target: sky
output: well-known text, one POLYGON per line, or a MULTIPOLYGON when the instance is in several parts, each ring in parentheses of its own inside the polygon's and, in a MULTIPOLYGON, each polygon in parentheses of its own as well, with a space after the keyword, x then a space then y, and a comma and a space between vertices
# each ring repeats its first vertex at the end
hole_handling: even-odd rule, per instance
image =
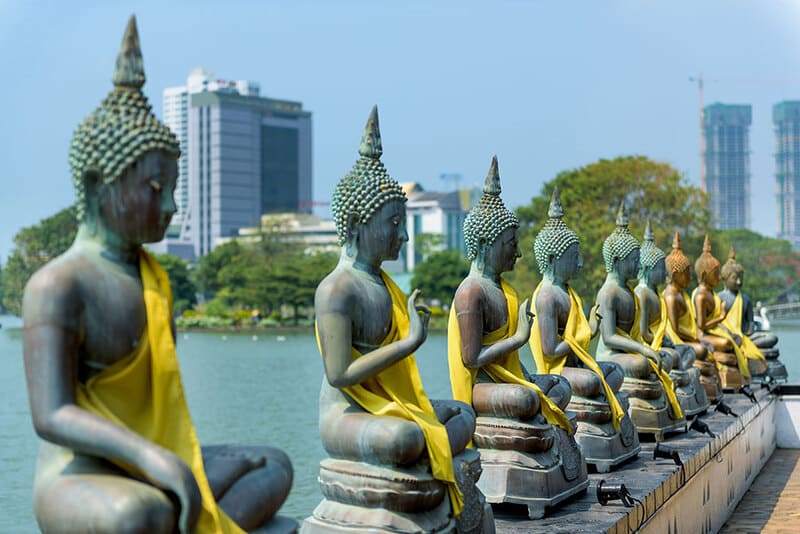
POLYGON ((638 154, 674 165, 691 184, 700 185, 698 89, 689 77, 705 77, 705 102, 752 104, 751 149, 752 229, 772 237, 776 230, 772 105, 783 100, 800 100, 800 0, 760 2, 731 0, 593 1, 465 0, 375 2, 359 1, 164 2, 0 0, 0 181, 0 261, 4 266, 16 233, 74 202, 67 156, 72 132, 109 92, 115 59, 129 14, 137 16, 147 80, 144 90, 160 117, 164 87, 183 85, 191 69, 202 66, 224 79, 247 79, 260 83, 262 96, 301 101, 313 114, 313 184, 315 201, 328 202, 335 184, 355 162, 361 133, 373 103, 379 107, 385 166, 400 182, 418 181, 428 190, 449 190, 454 184, 440 179, 441 174, 461 174, 461 187, 482 184, 493 154, 497 154, 506 204, 513 207, 529 203, 557 173, 605 158, 638 154))

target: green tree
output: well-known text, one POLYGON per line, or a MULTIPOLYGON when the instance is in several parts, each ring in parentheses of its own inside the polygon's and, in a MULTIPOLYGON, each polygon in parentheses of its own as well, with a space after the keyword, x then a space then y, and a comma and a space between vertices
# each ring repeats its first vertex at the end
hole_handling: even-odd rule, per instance
POLYGON ((444 305, 450 305, 456 290, 464 278, 468 275, 470 267, 469 261, 465 259, 459 251, 451 249, 431 253, 425 260, 416 265, 410 287, 420 289, 425 301, 439 300, 444 305))
POLYGON ((414 245, 415 253, 419 255, 423 260, 431 254, 442 250, 444 243, 444 237, 442 234, 434 233, 421 233, 415 236, 414 245))
POLYGON ((534 238, 546 221, 549 202, 554 187, 558 186, 565 213, 564 220, 580 238, 584 267, 581 273, 571 283, 588 305, 593 301, 606 276, 602 254, 602 243, 615 227, 615 217, 620 201, 624 200, 630 220, 629 230, 640 240, 647 217, 652 220, 657 244, 667 252, 671 249, 672 235, 677 229, 690 250, 698 240, 702 245, 702 236, 710 226, 711 217, 707 207, 707 198, 699 188, 689 185, 679 172, 668 164, 653 161, 643 156, 629 156, 608 160, 602 159, 584 167, 562 172, 543 186, 541 194, 533 198, 530 204, 516 209, 520 220, 521 245, 523 254, 516 269, 507 277, 521 295, 530 295, 540 278, 533 252, 534 238))
POLYGON ((168 274, 173 294, 173 313, 177 315, 181 314, 184 310, 191 309, 196 303, 196 288, 190 277, 188 262, 172 254, 154 254, 155 258, 168 274))
POLYGON ((17 315, 21 313, 22 299, 25 285, 35 271, 51 260, 66 251, 75 239, 78 224, 74 208, 70 207, 63 210, 50 217, 44 219, 35 225, 21 229, 14 238, 15 247, 8 259, 2 278, 2 292, 3 304, 9 313, 17 315))

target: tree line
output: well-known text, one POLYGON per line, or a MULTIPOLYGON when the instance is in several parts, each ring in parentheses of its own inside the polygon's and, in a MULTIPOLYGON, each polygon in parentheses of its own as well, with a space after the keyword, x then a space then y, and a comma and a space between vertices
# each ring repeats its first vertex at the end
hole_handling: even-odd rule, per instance
MULTIPOLYGON (((693 262, 701 252, 704 235, 708 232, 715 256, 724 264, 731 244, 735 247, 737 259, 746 269, 744 290, 755 300, 770 301, 800 279, 800 256, 786 241, 765 237, 748 230, 713 230, 706 195, 698 188, 690 185, 675 168, 639 155, 599 161, 583 167, 565 171, 544 184, 538 195, 516 210, 520 223, 520 246, 523 254, 514 271, 505 276, 521 295, 528 296, 541 280, 533 253, 533 240, 546 221, 549 202, 554 187, 559 187, 567 225, 580 237, 584 268, 572 283, 587 305, 592 302, 606 275, 602 255, 602 243, 614 229, 617 206, 625 199, 632 234, 641 240, 646 219, 652 220, 656 243, 668 255, 676 229, 681 233, 684 252, 693 262)), ((172 255, 155 255, 170 276, 174 297, 174 312, 245 318, 255 309, 259 315, 276 315, 294 323, 311 320, 315 288, 321 279, 335 267, 339 255, 332 252, 309 253, 302 244, 287 238, 280 228, 275 228, 247 241, 231 241, 218 247, 192 265, 172 255)), ((14 240, 15 247, 0 273, 0 298, 8 313, 19 315, 25 283, 37 269, 69 248, 78 229, 74 208, 67 208, 31 227, 20 229, 14 240)), ((441 249, 441 239, 424 234, 416 244, 424 259, 416 266, 410 286, 421 289, 425 300, 448 306, 460 282, 469 272, 469 263, 458 250, 441 249)))

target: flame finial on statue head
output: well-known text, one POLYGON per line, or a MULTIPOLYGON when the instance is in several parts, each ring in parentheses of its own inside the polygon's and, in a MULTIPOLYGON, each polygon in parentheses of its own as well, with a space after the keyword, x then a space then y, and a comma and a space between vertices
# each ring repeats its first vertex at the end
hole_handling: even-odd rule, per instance
POLYGON ((487 245, 491 245, 503 231, 510 227, 519 228, 519 221, 515 214, 507 209, 500 196, 501 188, 497 157, 493 156, 484 184, 482 197, 467 215, 463 224, 463 230, 468 259, 473 260, 478 256, 480 240, 484 240, 487 245))
POLYGON ((690 268, 690 264, 689 260, 682 251, 682 245, 679 232, 676 230, 673 237, 672 250, 666 259, 666 265, 668 274, 670 277, 677 273, 690 268))
POLYGON ((616 222, 616 228, 604 241, 602 250, 605 265, 607 272, 612 272, 615 259, 621 260, 627 257, 631 252, 639 247, 638 241, 632 236, 628 230, 629 220, 625 211, 625 202, 623 198, 617 211, 616 222))
POLYGON ((146 80, 145 76, 137 26, 135 15, 131 15, 123 38, 121 47, 116 60, 116 68, 112 80, 115 86, 139 89, 143 86, 146 80))
POLYGON ((377 105, 374 105, 364 129, 361 142, 359 148, 359 154, 364 157, 379 159, 382 155, 382 144, 380 132, 377 105))
MULTIPOLYGON (((646 224, 643 240, 640 250, 640 263, 642 268, 652 269, 659 260, 667 258, 665 254, 660 248, 655 245, 654 236, 650 219, 648 217, 646 224)), ((644 273, 640 272, 640 276, 644 273)))
POLYGON ((557 185, 553 190, 548 210, 549 218, 542 229, 537 235, 534 242, 534 252, 540 273, 544 274, 547 270, 551 260, 558 260, 571 245, 575 244, 579 245, 578 236, 563 222, 564 211, 557 185))
POLYGON ((702 253, 695 262, 695 272, 698 282, 702 283, 706 281, 707 275, 720 267, 720 263, 718 259, 713 256, 711 242, 707 233, 704 238, 703 251, 702 253))
POLYGON ((726 263, 722 265, 720 273, 724 280, 725 279, 732 274, 744 275, 744 270, 743 266, 736 261, 735 251, 732 244, 729 249, 728 259, 727 259, 726 263))

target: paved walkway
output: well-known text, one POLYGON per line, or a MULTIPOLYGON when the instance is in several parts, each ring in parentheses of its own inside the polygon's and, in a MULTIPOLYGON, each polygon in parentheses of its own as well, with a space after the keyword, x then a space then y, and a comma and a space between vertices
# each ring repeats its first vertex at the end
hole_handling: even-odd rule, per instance
POLYGON ((800 449, 777 449, 767 463, 720 532, 726 534, 760 533, 785 534, 800 532, 800 449))

